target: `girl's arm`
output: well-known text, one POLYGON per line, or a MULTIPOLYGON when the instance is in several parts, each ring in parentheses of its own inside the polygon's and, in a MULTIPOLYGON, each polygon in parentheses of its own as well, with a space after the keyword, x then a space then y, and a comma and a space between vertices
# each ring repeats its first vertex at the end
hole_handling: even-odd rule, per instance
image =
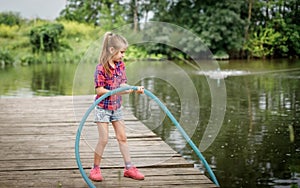
MULTIPOLYGON (((103 87, 97 87, 96 90, 96 94, 100 96, 104 95, 104 94, 109 92, 111 90, 108 90, 103 87)), ((117 93, 117 95, 129 94, 133 92, 132 88, 131 90, 130 88, 129 90, 127 90, 117 93)), ((136 93, 143 94, 144 92, 144 87, 142 86, 138 86, 138 90, 136 90, 136 93)), ((125 87, 129 85, 126 84, 121 84, 120 87, 125 87)))
POLYGON ((104 95, 106 93, 110 91, 108 90, 103 87, 98 87, 94 90, 96 90, 96 94, 100 96, 104 95))
MULTIPOLYGON (((96 94, 99 96, 101 96, 109 92, 111 90, 106 89, 103 87, 98 87, 94 90, 96 90, 96 94)), ((132 93, 133 91, 132 89, 128 89, 130 90, 123 91, 116 94, 116 95, 120 95, 132 93)), ((121 87, 125 87, 129 85, 126 84, 121 84, 121 87)))
MULTIPOLYGON (((119 93, 119 95, 128 94, 132 93, 134 91, 131 89, 127 90, 124 91, 119 93)), ((125 87, 130 86, 128 84, 124 83, 119 86, 121 87, 125 87)))
MULTIPOLYGON (((138 88, 136 91, 136 93, 143 94, 144 92, 144 86, 137 86, 138 88)), ((130 89, 122 92, 120 92, 121 96, 123 94, 129 94, 133 92, 133 91, 134 90, 130 89)), ((125 87, 130 85, 124 83, 119 86, 121 87, 125 87)))

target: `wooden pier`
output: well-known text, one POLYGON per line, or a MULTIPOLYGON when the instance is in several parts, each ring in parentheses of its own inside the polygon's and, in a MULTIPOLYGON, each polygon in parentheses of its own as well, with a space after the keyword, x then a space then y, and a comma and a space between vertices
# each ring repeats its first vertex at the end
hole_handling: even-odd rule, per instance
MULTIPOLYGON (((81 175, 77 167, 74 149, 77 129, 82 116, 91 104, 93 100, 93 96, 81 96, 76 97, 68 96, 57 96, 55 97, 13 98, 0 98, 0 145, 1 149, 0 158, 0 187, 55 187, 70 187, 74 188, 79 187, 88 187, 81 175)), ((125 118, 126 122, 128 139, 132 161, 145 175, 145 180, 138 181, 123 177, 123 162, 114 135, 113 128, 110 129, 110 139, 104 154, 102 164, 102 173, 105 179, 103 182, 94 182, 95 187, 194 187, 201 188, 216 187, 211 181, 190 163, 184 159, 130 113, 126 113, 125 118)), ((92 120, 93 113, 86 122, 80 142, 80 155, 82 164, 87 174, 88 174, 93 162, 93 149, 97 139, 97 129, 92 120)))

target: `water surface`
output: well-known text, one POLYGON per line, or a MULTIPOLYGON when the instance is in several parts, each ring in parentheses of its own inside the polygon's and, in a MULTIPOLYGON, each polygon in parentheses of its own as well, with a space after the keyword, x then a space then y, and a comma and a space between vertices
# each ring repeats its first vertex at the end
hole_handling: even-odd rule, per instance
MULTIPOLYGON (((200 70, 190 69, 183 65, 179 65, 188 75, 195 86, 198 96, 196 105, 190 105, 190 99, 182 99, 173 84, 163 79, 155 77, 146 77, 132 84, 142 84, 162 100, 178 120, 184 115, 192 118, 184 120, 184 124, 188 126, 198 120, 196 126, 192 128, 191 138, 199 146, 207 126, 212 109, 211 92, 206 79, 211 79, 216 82, 224 80, 226 87, 226 107, 225 116, 220 130, 215 140, 203 153, 216 175, 222 187, 300 187, 300 181, 300 60, 274 60, 272 61, 240 61, 220 62, 220 68, 211 72, 204 72, 200 70)), ((75 64, 42 64, 44 65, 18 66, 0 69, 0 97, 25 97, 67 95, 74 95, 73 86, 74 75, 78 66, 75 64)), ((188 160, 195 163, 195 167, 206 172, 194 153, 170 121, 151 100, 144 96, 130 95, 124 105, 132 109, 135 115, 151 129, 160 136, 188 160)), ((135 71, 143 75, 143 71, 150 65, 158 69, 165 70, 166 62, 147 62, 136 68, 129 68, 128 75, 135 71)), ((84 78, 89 84, 79 84, 83 92, 77 94, 92 94, 93 74, 84 78)), ((94 65, 90 65, 86 70, 93 70, 94 65)), ((175 75, 182 74, 174 72, 175 75)))

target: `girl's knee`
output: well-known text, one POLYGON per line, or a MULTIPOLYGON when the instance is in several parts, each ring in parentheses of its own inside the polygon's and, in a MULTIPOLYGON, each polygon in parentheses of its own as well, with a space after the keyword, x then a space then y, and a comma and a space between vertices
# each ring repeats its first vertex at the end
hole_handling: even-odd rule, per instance
POLYGON ((108 139, 101 138, 103 139, 99 138, 98 143, 98 144, 102 146, 106 146, 108 142, 108 139))
POLYGON ((126 144, 127 142, 127 137, 125 136, 126 137, 121 137, 117 138, 118 142, 121 144, 126 144))

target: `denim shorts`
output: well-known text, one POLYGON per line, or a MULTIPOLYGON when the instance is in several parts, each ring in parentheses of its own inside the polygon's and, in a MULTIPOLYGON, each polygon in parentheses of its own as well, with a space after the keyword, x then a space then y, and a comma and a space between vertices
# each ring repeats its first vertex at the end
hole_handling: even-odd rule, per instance
POLYGON ((121 109, 122 108, 120 108, 116 110, 107 110, 102 108, 98 106, 95 109, 95 122, 109 122, 123 120, 123 113, 121 109))

